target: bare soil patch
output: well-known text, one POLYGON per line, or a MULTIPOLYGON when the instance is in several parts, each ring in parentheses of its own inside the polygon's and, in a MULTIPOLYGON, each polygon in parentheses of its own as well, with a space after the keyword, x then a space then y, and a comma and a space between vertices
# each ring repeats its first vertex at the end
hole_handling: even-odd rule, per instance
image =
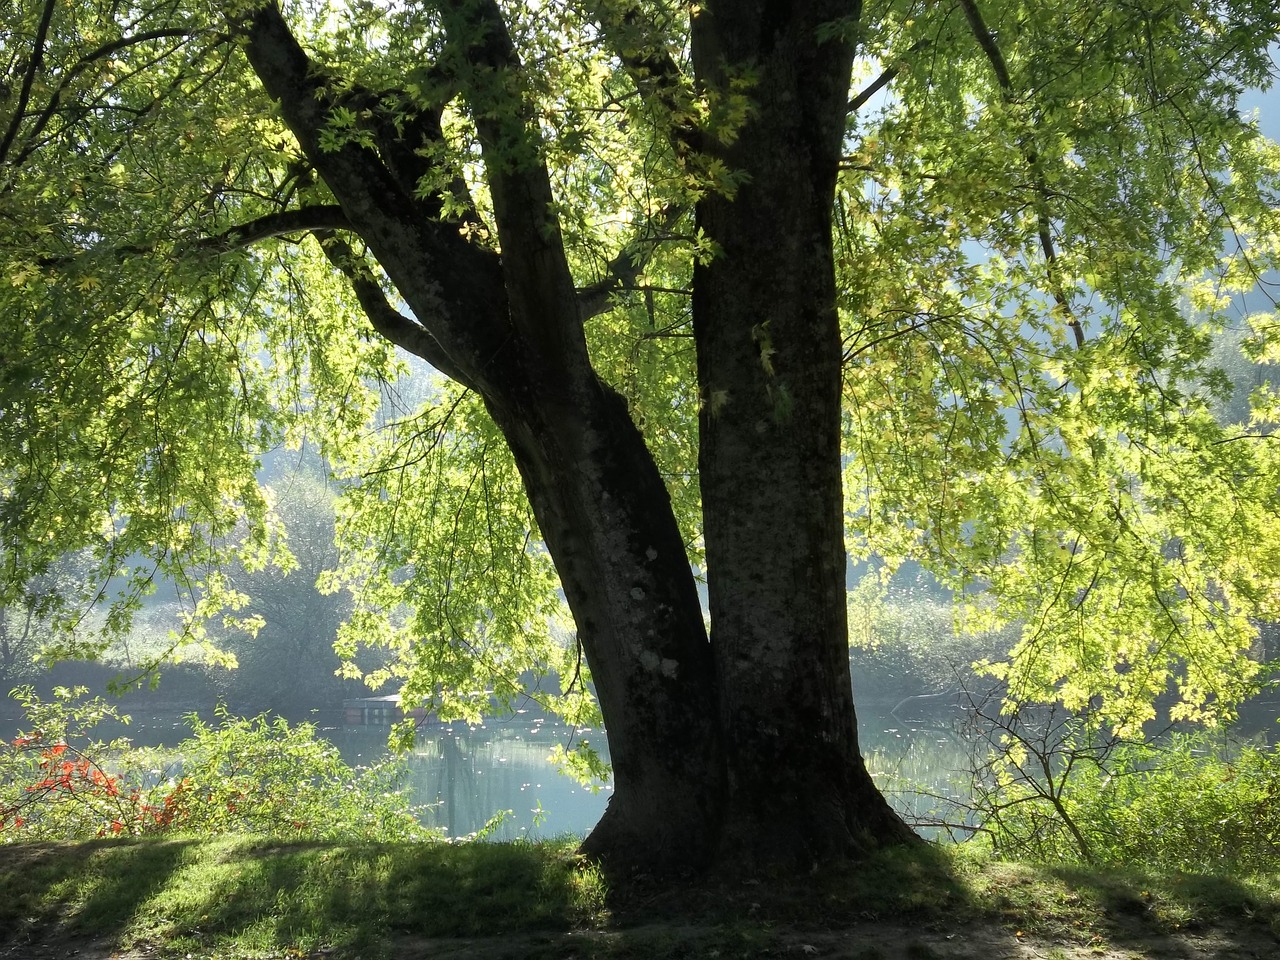
MULTIPOLYGON (((754 958, 852 960, 1277 960, 1280 956, 1280 939, 1261 923, 1171 932, 1154 930, 1137 921, 1107 937, 1086 934, 1075 940, 1038 937, 998 923, 972 922, 954 928, 898 922, 868 921, 830 928, 780 927, 727 929, 723 926, 680 923, 648 923, 640 926, 488 937, 446 938, 388 937, 376 954, 388 960, 533 960, 537 958, 704 958, 722 960, 754 958)), ((58 935, 45 939, 36 934, 32 941, 0 946, 0 959, 9 960, 159 960, 175 956, 161 944, 145 944, 124 951, 107 943, 58 935)), ((308 952, 287 949, 278 952, 231 955, 219 952, 180 954, 183 960, 358 960, 353 954, 322 947, 308 952)))

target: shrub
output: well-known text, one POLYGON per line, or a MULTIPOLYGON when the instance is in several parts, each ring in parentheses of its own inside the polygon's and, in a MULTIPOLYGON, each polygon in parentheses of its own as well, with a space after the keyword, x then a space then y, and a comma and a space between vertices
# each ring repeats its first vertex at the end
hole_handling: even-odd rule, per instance
POLYGON ((1182 872, 1251 873, 1280 867, 1280 759, 1274 746, 1216 741, 1208 734, 1176 736, 1165 744, 1121 748, 1111 776, 1094 769, 1072 786, 1070 797, 1077 821, 1089 825, 1099 858, 1116 863, 1140 862, 1182 872))
POLYGON ((418 840, 437 836, 423 827, 399 787, 403 766, 392 760, 369 768, 349 768, 333 745, 318 737, 310 724, 290 725, 282 719, 232 717, 220 710, 216 726, 188 717, 193 736, 171 749, 133 750, 125 740, 106 742, 92 738, 91 729, 104 719, 129 720, 100 699, 84 700, 84 688, 58 688, 52 701, 40 700, 29 687, 11 694, 24 706, 28 728, 10 743, 0 745, 0 842, 83 839, 92 837, 165 833, 246 834, 297 840, 418 840))
POLYGON ((1004 753, 984 766, 990 777, 976 790, 972 813, 999 856, 1021 859, 1145 865, 1159 870, 1224 874, 1248 874, 1280 868, 1280 756, 1272 745, 1226 740, 1206 732, 1174 735, 1153 743, 1114 740, 1085 722, 1059 723, 1054 736, 1032 737, 1024 728, 1005 734, 1004 753))

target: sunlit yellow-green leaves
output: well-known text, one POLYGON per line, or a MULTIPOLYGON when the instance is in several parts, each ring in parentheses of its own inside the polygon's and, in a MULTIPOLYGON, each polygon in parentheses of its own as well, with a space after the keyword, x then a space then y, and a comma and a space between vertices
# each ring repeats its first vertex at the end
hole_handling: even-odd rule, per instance
MULTIPOLYGON (((991 665, 1014 697, 1093 705, 1118 729, 1141 724, 1170 689, 1180 718, 1227 712, 1252 683, 1254 622, 1280 618, 1280 467, 1268 436, 1280 418, 1277 392, 1258 386, 1249 414, 1224 422, 1229 387, 1212 350, 1244 293, 1280 262, 1280 153, 1235 106, 1240 90, 1269 82, 1278 14, 1268 0, 1126 4, 900 0, 866 6, 861 23, 823 28, 858 35, 861 50, 835 209, 841 311, 845 325, 848 540, 855 555, 920 561, 959 595, 959 620, 981 630, 1014 623, 1022 636, 1009 662, 991 665), (888 70, 876 96, 859 95, 888 70)), ((342 563, 323 583, 355 597, 342 651, 367 643, 391 651, 370 682, 394 681, 447 716, 469 718, 550 669, 572 685, 559 710, 586 722, 592 715, 556 585, 510 457, 479 399, 400 359, 372 331, 318 240, 299 232, 240 249, 238 230, 273 211, 332 200, 307 169, 215 10, 188 2, 143 9, 82 0, 3 13, 0 184, 0 546, 7 593, 70 551, 89 548, 99 565, 88 593, 124 593, 107 626, 119 627, 155 575, 179 581, 193 618, 242 601, 216 573, 228 550, 251 566, 287 561, 255 477, 260 455, 280 445, 314 444, 331 462, 341 488, 342 563), (31 56, 49 10, 42 60, 31 56)), ((694 260, 718 256, 691 222, 696 198, 745 188, 741 175, 714 156, 672 147, 670 125, 700 124, 709 142, 731 142, 751 108, 750 68, 715 102, 689 84, 639 92, 620 58, 655 45, 684 65, 689 12, 646 2, 635 19, 620 4, 521 3, 502 3, 524 69, 515 77, 542 140, 514 137, 507 161, 547 160, 558 219, 578 286, 617 281, 583 321, 597 371, 625 396, 665 478, 693 561, 698 563, 697 412, 694 360, 689 291, 694 260)), ((326 145, 369 144, 368 110, 402 121, 453 96, 434 63, 458 65, 435 3, 285 3, 326 88, 351 98, 329 116, 326 145)), ((446 191, 444 216, 489 208, 470 104, 452 99, 419 197, 446 191)), ((1260 362, 1280 357, 1277 314, 1253 303, 1243 348, 1260 362)), ((470 241, 498 247, 486 225, 466 224, 470 241)))
MULTIPOLYGON (((92 3, 54 6, 36 59, 38 6, 8 23, 2 52, 14 84, 0 105, 5 148, 0 160, 0 338, 4 361, 0 369, 0 470, 6 481, 2 506, 6 582, 22 582, 70 551, 88 547, 99 566, 83 597, 65 597, 69 624, 83 602, 119 595, 104 625, 116 631, 157 578, 173 579, 187 602, 187 640, 203 639, 201 621, 217 609, 236 608, 243 599, 219 586, 218 559, 230 550, 250 565, 272 561, 266 506, 255 478, 260 454, 287 439, 304 436, 317 399, 342 391, 339 425, 366 413, 364 380, 382 369, 387 349, 360 350, 364 322, 343 306, 329 271, 316 271, 317 249, 287 258, 288 241, 245 252, 211 241, 276 208, 291 189, 291 145, 229 39, 200 6, 143 11, 92 3), (306 337, 300 328, 328 349, 294 350, 306 337)), ((67 652, 92 650, 85 642, 67 652)))
POLYGON ((350 659, 360 644, 376 643, 396 654, 386 667, 366 678, 373 686, 393 679, 403 684, 406 699, 425 702, 441 718, 478 720, 493 696, 509 704, 522 692, 521 674, 546 673, 560 656, 550 631, 559 611, 553 567, 535 535, 531 513, 522 496, 518 474, 498 433, 474 395, 449 386, 414 415, 385 425, 353 468, 365 479, 350 489, 340 505, 341 567, 324 585, 352 589, 358 609, 340 634, 340 651, 350 659))
MULTIPOLYGON (((989 33, 983 37, 962 5, 905 6, 876 23, 861 80, 897 69, 887 93, 854 117, 839 195, 837 245, 844 273, 851 544, 857 553, 916 559, 961 593, 960 621, 979 629, 1021 623, 1022 637, 1007 662, 989 665, 1015 700, 1059 700, 1072 710, 1090 706, 1114 729, 1133 730, 1154 715, 1156 701, 1170 693, 1174 720, 1228 717, 1257 674, 1248 654, 1258 622, 1280 614, 1276 459, 1269 440, 1275 406, 1263 390, 1251 425, 1225 425, 1211 417, 1228 385, 1212 368, 1211 345, 1238 297, 1277 264, 1277 152, 1234 107, 1241 88, 1268 82, 1276 13, 1266 5, 1179 3, 1158 8, 1070 3, 1047 7, 995 2, 974 5, 989 33)), ((1266 358, 1272 314, 1256 321, 1255 358, 1266 358)))

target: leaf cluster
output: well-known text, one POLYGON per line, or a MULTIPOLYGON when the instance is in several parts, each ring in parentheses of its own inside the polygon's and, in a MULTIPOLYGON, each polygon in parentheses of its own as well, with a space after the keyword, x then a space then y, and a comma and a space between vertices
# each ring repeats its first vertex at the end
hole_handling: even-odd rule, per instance
POLYGON ((105 721, 128 722, 101 699, 85 699, 85 689, 57 689, 53 701, 40 700, 29 687, 12 692, 26 713, 26 727, 12 742, 0 745, 0 843, 81 839, 119 835, 201 835, 240 834, 297 840, 417 840, 431 838, 400 790, 403 770, 394 759, 360 770, 347 766, 333 745, 318 738, 312 724, 290 725, 282 719, 232 717, 223 709, 215 726, 189 716, 191 736, 169 750, 133 749, 125 739, 104 742, 93 737, 93 728, 105 721))
MULTIPOLYGON (((1280 153, 1236 107, 1242 90, 1271 83, 1276 11, 1262 0, 1110 5, 898 1, 824 28, 824 36, 857 36, 861 53, 836 191, 835 236, 844 340, 847 533, 853 555, 920 562, 960 597, 960 619, 977 630, 1016 626, 1022 639, 990 668, 1016 700, 1093 704, 1118 728, 1138 728, 1171 688, 1183 719, 1226 718, 1255 680, 1249 653, 1258 620, 1280 619, 1279 464, 1267 438, 1279 416, 1273 391, 1259 390, 1248 422, 1231 427, 1215 417, 1226 389, 1211 347, 1236 298, 1280 262, 1280 153)), ((97 571, 86 595, 117 597, 104 628, 120 632, 157 577, 179 582, 190 619, 183 640, 208 641, 202 622, 248 603, 229 571, 291 564, 255 474, 266 451, 313 442, 342 478, 341 559, 323 584, 352 594, 353 613, 339 640, 352 676, 358 645, 379 645, 392 655, 365 679, 400 684, 443 716, 468 718, 511 701, 530 678, 558 675, 567 716, 591 716, 576 646, 564 630, 556 580, 500 433, 474 393, 396 358, 390 340, 427 329, 403 313, 392 278, 357 239, 252 72, 229 25, 246 12, 172 0, 137 8, 80 0, 7 13, 0 113, 0 548, 8 596, 73 551, 87 550, 97 571)), ((666 480, 694 568, 701 562, 697 462, 697 396, 689 289, 697 264, 720 255, 691 221, 698 197, 751 188, 715 154, 752 116, 753 71, 744 68, 715 99, 686 80, 688 17, 662 3, 503 5, 520 69, 493 71, 465 53, 478 42, 434 4, 323 3, 285 8, 310 64, 308 101, 324 104, 323 155, 373 150, 423 214, 423 234, 459 236, 485 264, 504 252, 491 216, 496 178, 538 160, 551 170, 553 201, 544 232, 564 239, 594 368, 624 395, 666 480)), ((1279 327, 1272 312, 1250 318, 1250 357, 1271 360, 1279 327)))
MULTIPOLYGON (((1254 3, 1180 4, 1169 7, 1066 5, 1034 13, 1020 4, 902 5, 879 22, 868 40, 893 83, 855 112, 838 192, 837 238, 846 334, 847 494, 851 549, 855 555, 916 560, 957 593, 962 621, 981 631, 1016 624, 1023 635, 1008 657, 987 668, 1008 686, 1010 703, 1057 700, 1074 711, 1094 703, 1117 729, 1132 731, 1153 717, 1155 700, 1175 691, 1174 719, 1221 720, 1253 688, 1255 623, 1278 617, 1276 466, 1269 415, 1261 410, 1243 427, 1215 419, 1227 383, 1213 360, 1213 337, 1228 321, 1233 302, 1280 262, 1275 201, 1280 180, 1280 153, 1235 106, 1242 89, 1271 83, 1275 12, 1254 3)), ((1253 318, 1254 329, 1270 330, 1275 313, 1253 318)))

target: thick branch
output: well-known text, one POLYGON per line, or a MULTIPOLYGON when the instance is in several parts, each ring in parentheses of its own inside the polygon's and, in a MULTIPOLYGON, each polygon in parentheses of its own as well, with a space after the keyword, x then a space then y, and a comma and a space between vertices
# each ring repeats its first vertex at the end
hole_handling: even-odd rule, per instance
POLYGON ((586 345, 577 315, 577 296, 566 256, 553 194, 530 101, 523 93, 522 66, 497 0, 447 0, 442 4, 450 44, 468 63, 466 95, 474 117, 484 160, 502 254, 502 266, 512 323, 539 355, 534 361, 565 372, 573 361, 586 361, 586 345))
POLYGON ((219 252, 228 252, 244 248, 263 240, 293 234, 326 230, 353 229, 345 214, 337 204, 311 206, 267 214, 196 242, 194 246, 201 249, 219 252))
POLYGON ((331 231, 317 231, 316 235, 327 258, 348 280, 362 308, 376 332, 394 344, 423 359, 452 379, 469 388, 474 388, 468 377, 457 366, 426 327, 401 313, 392 306, 381 286, 368 267, 347 242, 338 237, 331 231))
MULTIPOLYGON (((1049 198, 1049 192, 1038 155, 1033 144, 1024 142, 1022 146, 1023 155, 1031 174, 1036 195, 1037 233, 1048 271, 1052 294, 1059 310, 1066 316, 1078 349, 1084 345, 1083 327, 1071 308, 1071 302, 1062 285, 1055 246, 1052 237, 1049 198)), ((976 40, 989 61, 1006 102, 1014 102, 1014 91, 1007 64, 995 38, 986 25, 974 0, 959 0, 976 40)))
POLYGON ((506 292, 497 255, 461 237, 457 226, 431 218, 428 209, 387 166, 375 150, 353 139, 336 147, 321 140, 337 102, 326 81, 295 38, 277 6, 269 1, 232 28, 246 35, 245 53, 269 96, 279 103, 281 117, 296 137, 307 158, 327 184, 355 232, 359 234, 417 316, 429 318, 434 339, 452 357, 454 373, 466 373, 465 381, 478 383, 486 366, 508 340, 510 328, 506 292))
POLYGON ((1003 91, 1008 95, 1012 93, 1012 83, 1006 62, 994 36, 987 27, 974 0, 960 0, 960 4, 977 41, 989 60, 1003 91))

